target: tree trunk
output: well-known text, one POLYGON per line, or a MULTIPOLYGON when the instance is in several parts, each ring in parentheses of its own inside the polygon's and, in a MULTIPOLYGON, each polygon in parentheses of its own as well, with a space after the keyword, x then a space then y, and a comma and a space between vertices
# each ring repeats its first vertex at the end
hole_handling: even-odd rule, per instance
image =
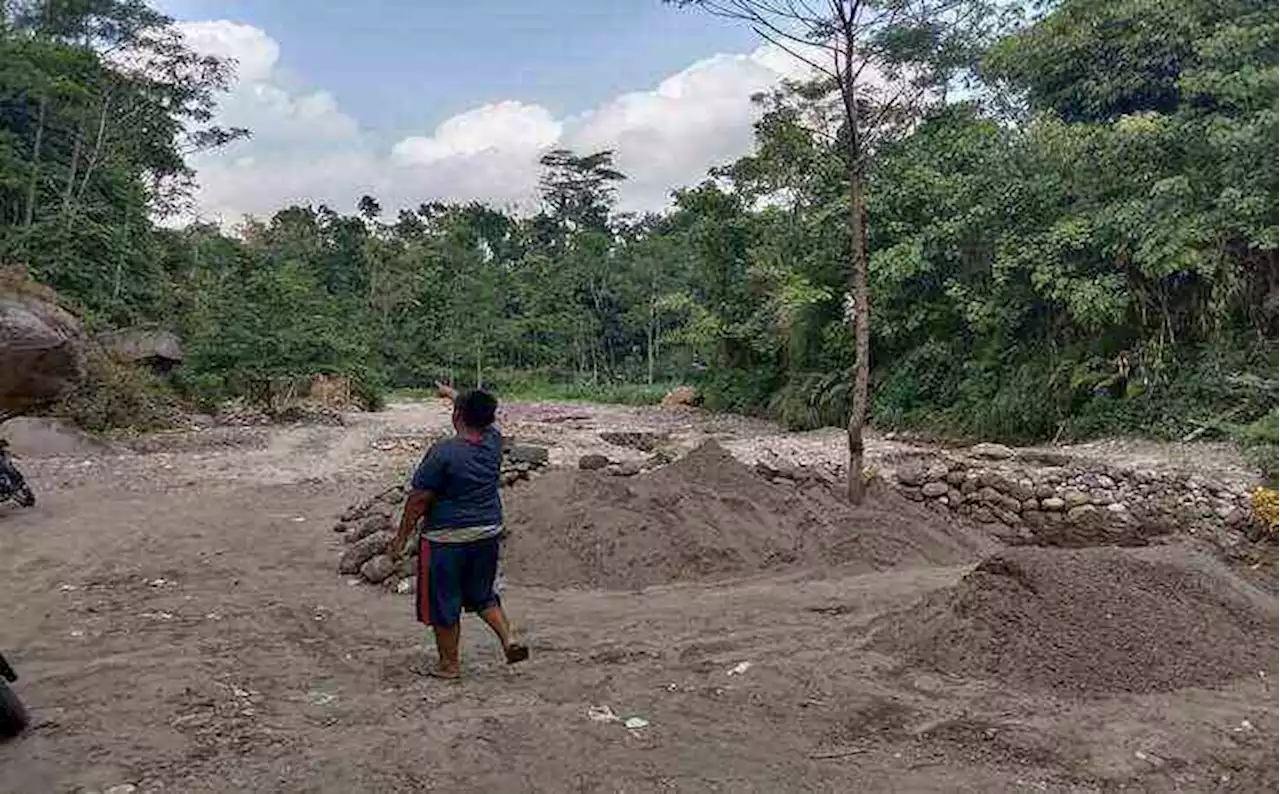
POLYGON ((47 112, 48 100, 46 95, 42 95, 40 99, 38 121, 33 144, 31 170, 27 188, 27 198, 24 213, 23 225, 24 229, 29 229, 33 223, 34 219, 41 162, 40 157, 47 112))
POLYGON ((865 176, 862 166, 861 127, 857 102, 853 56, 856 43, 852 16, 845 16, 841 9, 841 21, 843 28, 842 68, 838 67, 843 108, 848 130, 846 154, 849 179, 849 195, 848 220, 852 259, 850 277, 853 300, 856 361, 851 409, 847 428, 849 452, 847 479, 848 497, 853 504, 862 504, 866 494, 866 482, 863 477, 864 449, 863 433, 868 407, 869 353, 869 311, 865 190, 865 176))
POLYGON ((651 386, 654 382, 655 356, 654 346, 656 337, 655 323, 656 313, 654 302, 651 297, 650 304, 647 345, 647 383, 651 386))
POLYGON ((865 184, 855 161, 850 170, 850 210, 849 221, 852 249, 851 285, 853 298, 856 361, 851 410, 848 427, 849 462, 848 475, 848 496, 853 504, 861 504, 865 497, 866 483, 863 477, 864 446, 863 433, 868 407, 869 355, 869 303, 867 269, 865 201, 865 184))

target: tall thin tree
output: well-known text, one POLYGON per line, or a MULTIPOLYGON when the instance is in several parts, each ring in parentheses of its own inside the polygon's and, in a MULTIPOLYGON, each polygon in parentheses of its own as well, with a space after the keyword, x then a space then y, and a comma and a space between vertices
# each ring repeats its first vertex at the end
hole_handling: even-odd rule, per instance
POLYGON ((870 339, 866 197, 870 167, 883 144, 907 131, 931 105, 945 102, 947 85, 961 74, 990 32, 995 9, 989 0, 666 0, 749 25, 760 37, 813 70, 799 95, 827 110, 827 123, 810 131, 831 143, 844 159, 848 182, 847 222, 850 248, 849 286, 855 338, 854 381, 847 430, 849 453, 848 494, 858 504, 865 498, 863 437, 869 401, 870 339))

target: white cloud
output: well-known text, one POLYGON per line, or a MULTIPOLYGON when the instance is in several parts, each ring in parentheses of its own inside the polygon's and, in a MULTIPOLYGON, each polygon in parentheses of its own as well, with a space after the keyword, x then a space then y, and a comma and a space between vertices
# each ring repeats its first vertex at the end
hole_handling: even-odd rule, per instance
POLYGON ((430 135, 408 136, 388 148, 376 146, 327 91, 300 93, 290 90, 279 74, 280 46, 259 28, 223 20, 180 24, 190 44, 199 51, 234 58, 238 63, 237 81, 219 107, 218 124, 251 128, 253 139, 193 158, 199 181, 197 202, 204 217, 231 223, 244 214, 265 215, 291 203, 327 203, 339 209, 350 209, 364 192, 374 194, 388 211, 430 200, 478 200, 523 208, 535 206, 540 154, 555 146, 584 151, 614 149, 618 167, 630 177, 618 190, 621 209, 655 210, 667 205, 671 189, 699 182, 711 166, 728 162, 749 151, 758 112, 750 97, 800 73, 800 64, 786 54, 765 46, 748 55, 714 55, 670 76, 652 90, 626 94, 579 115, 559 120, 539 105, 510 100, 476 107, 442 122, 430 135))

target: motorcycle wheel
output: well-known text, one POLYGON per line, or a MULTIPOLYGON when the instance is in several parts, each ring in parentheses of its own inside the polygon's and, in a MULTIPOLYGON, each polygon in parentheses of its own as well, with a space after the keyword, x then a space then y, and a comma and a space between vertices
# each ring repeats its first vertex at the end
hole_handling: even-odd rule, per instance
POLYGON ((35 505, 36 499, 29 486, 24 485, 14 493, 14 500, 22 507, 31 507, 35 505))
POLYGON ((24 706, 7 682, 0 678, 0 738, 10 738, 16 736, 24 730, 28 723, 28 716, 24 706))

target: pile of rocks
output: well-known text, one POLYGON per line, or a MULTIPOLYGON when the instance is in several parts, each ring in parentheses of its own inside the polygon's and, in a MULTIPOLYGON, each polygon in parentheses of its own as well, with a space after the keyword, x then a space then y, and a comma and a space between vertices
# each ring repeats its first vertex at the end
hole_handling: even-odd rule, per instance
MULTIPOLYGON (((352 506, 342 514, 333 530, 343 536, 346 546, 338 565, 338 572, 343 575, 356 576, 368 584, 382 585, 401 593, 413 593, 417 548, 416 539, 411 539, 406 556, 396 565, 387 553, 395 532, 406 493, 404 486, 396 485, 352 506)), ((509 487, 530 477, 549 463, 548 448, 527 444, 512 444, 504 448, 501 470, 501 485, 509 487)))
POLYGON ((944 510, 951 510, 991 526, 1007 542, 1050 546, 1143 545, 1153 536, 1169 533, 1180 527, 1192 532, 1201 527, 1212 530, 1237 529, 1247 532, 1252 521, 1249 490, 1242 485, 1211 482, 1191 474, 1118 467, 1035 452, 1017 453, 1001 445, 980 444, 962 453, 942 453, 914 456, 883 474, 910 499, 944 510))

